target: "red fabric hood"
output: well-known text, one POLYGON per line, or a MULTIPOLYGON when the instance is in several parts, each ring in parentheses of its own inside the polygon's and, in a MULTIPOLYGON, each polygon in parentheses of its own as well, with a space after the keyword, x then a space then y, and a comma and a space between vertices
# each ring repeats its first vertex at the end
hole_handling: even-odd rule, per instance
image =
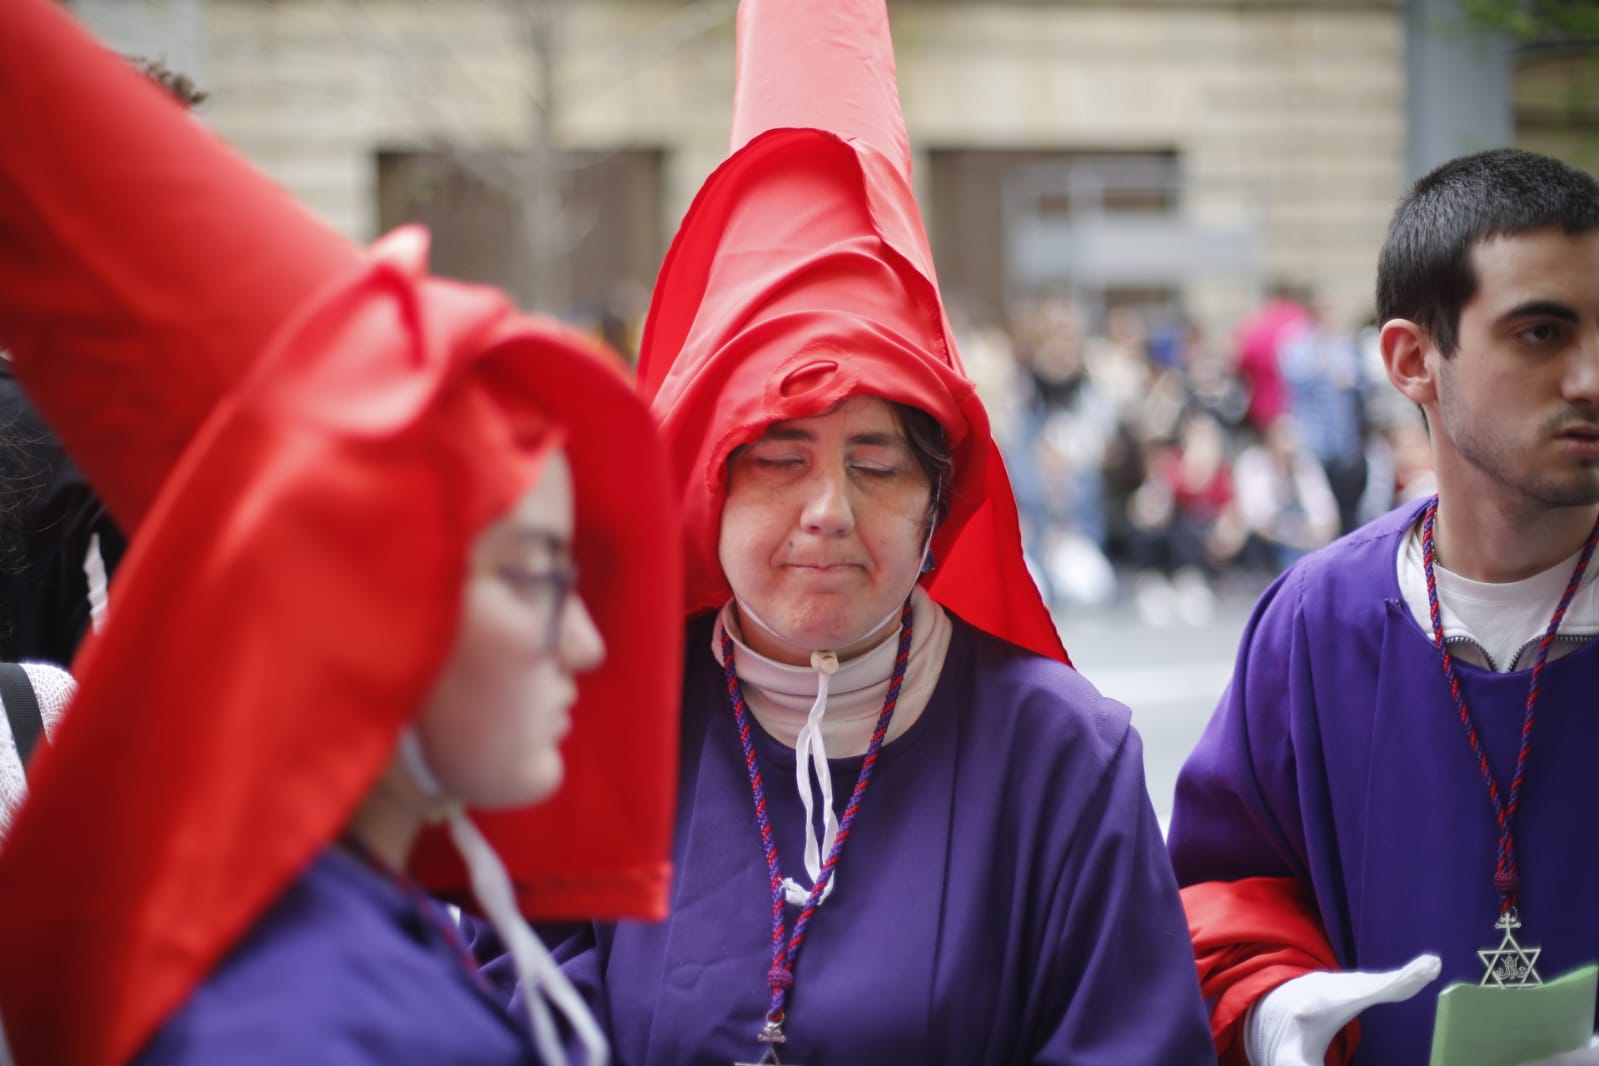
MULTIPOLYGON (((605 666, 581 678, 562 791, 540 808, 479 817, 534 918, 660 916, 665 906, 675 775, 681 583, 672 529, 678 520, 653 422, 617 361, 559 325, 516 313, 490 290, 425 278, 421 234, 399 235, 370 259, 327 233, 45 0, 0 4, 0 113, 11 136, 0 137, 0 188, 39 191, 66 173, 43 214, 30 199, 0 195, 0 332, 47 417, 76 448, 91 479, 137 527, 114 586, 107 625, 75 663, 81 689, 54 743, 38 751, 32 790, 0 852, 0 1011, 20 1066, 97 1066, 125 1062, 344 824, 390 760, 397 736, 430 690, 456 627, 466 559, 479 531, 519 498, 554 445, 565 446, 573 469, 581 591, 608 646, 605 666), (284 289, 266 294, 269 312, 232 306, 256 295, 229 261, 237 232, 273 237, 284 289), (199 189, 219 207, 213 228, 161 228, 167 274, 141 277, 149 217, 180 217, 199 189), (255 233, 263 214, 276 220, 273 235, 255 233)), ((413 865, 428 886, 448 892, 466 885, 455 860, 425 839, 413 865)))
POLYGON ((1040 654, 1067 661, 1053 621, 1023 563, 1014 497, 984 411, 953 345, 910 180, 909 150, 898 98, 886 10, 882 0, 742 0, 739 11, 733 154, 706 182, 681 225, 658 279, 641 348, 639 384, 661 424, 684 509, 688 613, 722 605, 731 594, 716 553, 727 456, 775 421, 815 415, 854 395, 868 394, 918 407, 938 419, 954 449, 955 467, 948 517, 934 537, 935 572, 923 579, 931 595, 972 624, 1040 654))
POLYGON ((0 309, 5 313, 0 343, 14 355, 17 375, 125 531, 133 533, 190 438, 223 392, 237 382, 272 333, 331 280, 352 277, 362 267, 359 250, 315 219, 190 117, 167 94, 82 34, 54 4, 5 3, 0 38, 0 309), (109 401, 90 405, 82 401, 86 381, 109 401))

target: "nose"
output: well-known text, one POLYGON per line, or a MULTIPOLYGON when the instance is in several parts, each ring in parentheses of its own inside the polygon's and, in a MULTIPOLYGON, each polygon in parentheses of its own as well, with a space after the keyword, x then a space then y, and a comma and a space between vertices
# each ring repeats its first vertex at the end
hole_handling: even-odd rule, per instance
POLYGON ((604 640, 583 599, 574 594, 566 605, 562 615, 560 640, 558 651, 562 665, 573 674, 591 671, 603 662, 606 651, 604 640))
POLYGON ((824 468, 817 470, 808 481, 806 498, 801 516, 801 525, 806 532, 826 536, 837 536, 849 532, 854 527, 853 510, 849 495, 849 486, 846 472, 842 469, 824 468))
POLYGON ((1567 371, 1565 383, 1565 395, 1568 400, 1587 404, 1591 407, 1599 406, 1599 329, 1587 330, 1577 349, 1567 371))

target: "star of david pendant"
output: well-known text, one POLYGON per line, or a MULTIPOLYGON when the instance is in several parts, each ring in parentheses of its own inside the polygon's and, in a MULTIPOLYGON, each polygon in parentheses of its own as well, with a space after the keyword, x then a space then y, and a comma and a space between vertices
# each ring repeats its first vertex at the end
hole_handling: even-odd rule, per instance
POLYGON ((1520 988, 1537 986, 1543 983, 1534 966, 1542 949, 1538 947, 1523 948, 1516 940, 1512 931, 1522 926, 1515 910, 1511 909, 1499 918, 1494 927, 1504 930, 1503 940, 1497 948, 1477 952, 1487 968, 1481 983, 1481 987, 1520 988))
POLYGON ((785 1066, 777 1053, 777 1045, 786 1042, 780 1022, 768 1021, 757 1039, 765 1046, 765 1050, 759 1059, 752 1063, 736 1062, 732 1066, 785 1066))

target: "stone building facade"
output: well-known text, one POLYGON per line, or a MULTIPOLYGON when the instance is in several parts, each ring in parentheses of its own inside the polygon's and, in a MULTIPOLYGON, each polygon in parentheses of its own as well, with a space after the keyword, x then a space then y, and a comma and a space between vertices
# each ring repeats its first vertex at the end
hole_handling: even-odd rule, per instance
MULTIPOLYGON (((1001 320, 1010 304, 1042 291, 1071 291, 1097 312, 1122 301, 1182 309, 1213 329, 1224 329, 1278 279, 1315 287, 1352 316, 1368 308, 1374 262, 1391 206, 1406 182, 1406 0, 891 0, 901 91, 918 166, 917 181, 947 296, 975 320, 1001 320)), ((440 268, 499 281, 560 312, 639 297, 699 182, 727 153, 735 0, 75 0, 79 15, 123 49, 164 55, 212 92, 203 120, 340 230, 361 241, 410 216, 435 222, 440 268), (576 256, 563 287, 548 285, 549 263, 576 256)))

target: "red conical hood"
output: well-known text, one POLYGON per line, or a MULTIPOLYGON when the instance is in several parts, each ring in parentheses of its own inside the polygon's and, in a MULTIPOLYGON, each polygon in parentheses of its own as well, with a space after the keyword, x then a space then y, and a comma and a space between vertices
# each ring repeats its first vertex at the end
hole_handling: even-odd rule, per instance
POLYGON ((1049 657, 1067 659, 1049 614, 1023 563, 1015 501, 985 412, 954 348, 911 184, 907 141, 897 93, 886 10, 882 0, 744 0, 739 9, 737 85, 732 156, 707 180, 681 225, 656 284, 639 363, 640 385, 663 427, 686 518, 687 610, 719 607, 731 594, 716 555, 727 456, 774 421, 817 415, 852 395, 869 394, 920 408, 938 419, 955 451, 949 515, 934 537, 935 572, 923 581, 934 598, 979 628, 1049 657))
MULTIPOLYGON (((0 3, 0 97, 58 117, 23 147, 0 139, 0 184, 33 189, 31 157, 115 134, 124 101, 146 130, 111 167, 130 176, 122 194, 110 169, 86 187, 131 214, 152 214, 229 174, 239 190, 239 217, 216 218, 214 233, 190 234, 189 272, 141 279, 134 298, 112 300, 106 255, 27 220, 29 202, 0 198, 7 279, 29 261, 48 264, 35 302, 0 295, 0 336, 19 337, 46 415, 68 440, 87 443, 86 463, 101 489, 143 520, 118 575, 106 626, 76 663, 80 692, 57 737, 30 765, 33 788, 0 852, 0 1013, 19 1066, 111 1066, 127 1061, 348 820, 390 760, 397 736, 426 699, 455 632, 468 555, 480 531, 524 493, 553 447, 563 445, 572 464, 580 590, 608 646, 605 666, 581 678, 562 791, 546 806, 479 818, 507 866, 530 918, 658 916, 665 910, 681 664, 676 513, 652 419, 617 361, 559 325, 515 313, 496 292, 424 277, 425 240, 401 235, 370 259, 324 232, 284 199, 274 211, 284 232, 310 235, 302 260, 291 243, 276 249, 278 272, 321 294, 294 311, 285 292, 270 295, 278 322, 168 290, 203 282, 204 238, 232 257, 234 223, 254 234, 252 208, 265 184, 224 151, 186 159, 182 177, 145 156, 187 142, 191 121, 94 45, 48 0, 0 3), (97 450, 114 424, 130 457, 143 457, 149 431, 159 464, 97 450), (127 403, 135 388, 136 416, 116 423, 107 413, 127 403), (94 328, 72 329, 66 308, 86 309, 94 328)), ((415 867, 427 885, 453 891, 465 879, 425 840, 415 867)), ((67 229, 75 201, 59 191, 48 216, 67 229)))
POLYGON ((321 288, 360 269, 359 251, 312 217, 190 117, 165 92, 81 33, 56 32, 65 16, 33 2, 8 13, 0 53, 0 344, 13 354, 17 375, 124 529, 134 530, 199 423, 291 313, 321 288), (85 376, 117 401, 67 419, 85 376), (71 360, 52 360, 55 351, 71 351, 71 360))

